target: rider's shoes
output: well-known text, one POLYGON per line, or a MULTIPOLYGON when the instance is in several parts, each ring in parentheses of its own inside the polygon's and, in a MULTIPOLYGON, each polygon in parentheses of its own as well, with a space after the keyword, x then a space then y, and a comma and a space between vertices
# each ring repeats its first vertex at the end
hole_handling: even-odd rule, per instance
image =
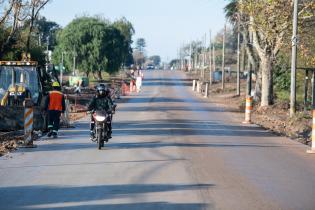
POLYGON ((90 139, 92 142, 95 138, 94 133, 93 131, 90 131, 90 139))
POLYGON ((58 137, 57 133, 53 132, 52 136, 54 137, 52 138, 57 138, 58 137))
POLYGON ((47 137, 51 137, 53 133, 52 131, 49 131, 47 135, 47 137))

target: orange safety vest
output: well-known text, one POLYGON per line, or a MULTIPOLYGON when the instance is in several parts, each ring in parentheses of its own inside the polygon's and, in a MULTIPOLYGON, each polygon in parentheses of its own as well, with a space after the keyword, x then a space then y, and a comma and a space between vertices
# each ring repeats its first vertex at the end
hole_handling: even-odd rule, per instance
POLYGON ((50 91, 49 94, 49 104, 48 109, 51 110, 61 111, 63 110, 62 103, 63 94, 61 92, 57 91, 50 91))

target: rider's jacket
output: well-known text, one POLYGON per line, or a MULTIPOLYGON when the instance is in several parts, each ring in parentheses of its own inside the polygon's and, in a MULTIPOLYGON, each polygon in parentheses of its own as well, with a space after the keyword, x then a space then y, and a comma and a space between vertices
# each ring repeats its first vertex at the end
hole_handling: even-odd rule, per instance
POLYGON ((88 110, 101 110, 110 111, 112 107, 111 102, 107 97, 94 96, 92 100, 90 102, 88 106, 88 110))

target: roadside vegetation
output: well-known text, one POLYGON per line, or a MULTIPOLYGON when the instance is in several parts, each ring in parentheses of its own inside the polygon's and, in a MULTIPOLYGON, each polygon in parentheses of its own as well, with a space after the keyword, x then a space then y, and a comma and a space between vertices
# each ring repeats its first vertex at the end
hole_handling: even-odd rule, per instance
POLYGON ((227 30, 223 29, 211 38, 211 43, 206 45, 205 37, 180 47, 180 58, 172 61, 170 65, 185 69, 191 78, 198 79, 204 81, 209 81, 210 68, 213 72, 221 73, 223 68, 228 72, 233 72, 226 74, 225 89, 221 85, 222 79, 214 78, 210 87, 210 98, 217 102, 241 112, 245 111, 246 80, 249 70, 253 71, 251 94, 254 98, 253 122, 273 131, 299 140, 304 143, 309 143, 311 138, 312 98, 312 80, 315 70, 315 2, 311 0, 299 0, 298 9, 298 43, 296 89, 296 112, 293 117, 289 115, 290 103, 291 73, 291 62, 293 6, 293 0, 260 1, 246 0, 230 0, 225 7, 226 18, 228 23, 227 30), (240 63, 241 79, 240 94, 237 94, 236 72, 238 64, 237 60, 238 48, 238 32, 240 36, 240 63), (223 50, 225 46, 224 59, 223 61, 223 50))

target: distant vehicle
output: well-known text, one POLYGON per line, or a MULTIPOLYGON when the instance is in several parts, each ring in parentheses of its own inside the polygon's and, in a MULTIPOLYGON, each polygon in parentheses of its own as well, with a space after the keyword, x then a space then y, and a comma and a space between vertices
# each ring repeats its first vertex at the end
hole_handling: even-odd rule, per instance
POLYGON ((148 64, 146 69, 149 70, 154 70, 155 68, 153 64, 148 64))

